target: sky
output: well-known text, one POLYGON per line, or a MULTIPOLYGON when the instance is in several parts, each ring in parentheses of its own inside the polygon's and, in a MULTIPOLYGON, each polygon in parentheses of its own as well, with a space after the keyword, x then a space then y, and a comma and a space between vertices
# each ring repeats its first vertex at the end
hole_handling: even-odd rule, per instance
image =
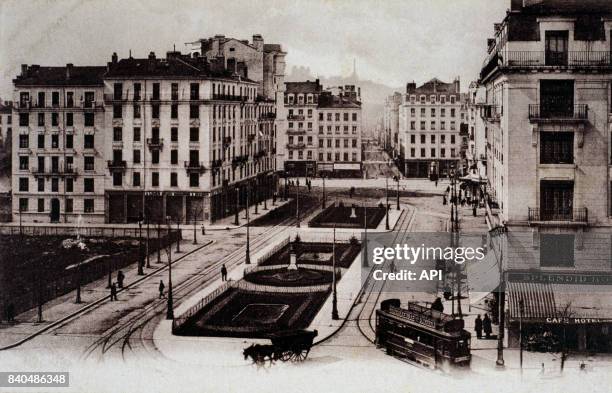
POLYGON ((280 43, 287 54, 287 73, 293 65, 308 66, 314 75, 346 75, 351 73, 355 58, 359 77, 399 88, 409 81, 424 82, 435 76, 447 82, 460 75, 464 89, 476 78, 485 55, 486 39, 492 35, 493 24, 502 20, 511 0, 247 0, 239 1, 217 0, 0 0, 0 97, 7 98, 12 94, 12 80, 19 72, 20 64, 59 65, 105 65, 116 51, 120 57, 127 57, 131 49, 133 57, 146 57, 151 50, 161 55, 175 46, 177 50, 186 51, 185 43, 217 34, 251 40, 252 34, 262 34, 266 43, 280 43))

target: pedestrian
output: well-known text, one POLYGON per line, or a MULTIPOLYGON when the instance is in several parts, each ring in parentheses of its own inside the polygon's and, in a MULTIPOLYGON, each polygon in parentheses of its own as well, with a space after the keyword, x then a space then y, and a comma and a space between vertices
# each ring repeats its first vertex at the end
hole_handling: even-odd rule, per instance
POLYGON ((227 281, 227 269, 225 265, 226 264, 223 264, 221 270, 221 275, 222 281, 227 281))
POLYGON ((14 304, 10 302, 7 308, 7 322, 14 322, 15 320, 15 311, 14 304))
POLYGON ((444 307, 442 301, 440 297, 437 297, 431 306, 431 309, 434 310, 438 311, 442 313, 444 311, 444 307))
POLYGON ((161 281, 160 279, 158 290, 159 288, 159 299, 165 298, 165 296, 164 292, 165 286, 162 279, 161 281))
POLYGON ((478 216, 477 215, 477 211, 475 203, 472 208, 472 212, 474 217, 478 216))
POLYGON ((447 200, 446 195, 443 195, 443 205, 447 205, 447 200))
POLYGON ((485 314, 484 317, 482 324, 483 324, 483 328, 485 335, 486 339, 490 339, 491 337, 492 329, 491 320, 488 315, 489 314, 485 314))
POLYGON ((482 338, 483 322, 479 313, 475 321, 475 329, 477 336, 478 340, 482 338))
POLYGON ((110 301, 114 301, 118 300, 117 297, 117 288, 116 283, 113 282, 111 285, 110 290, 110 301))
POLYGON ((438 179, 436 176, 435 182, 435 186, 437 189, 438 185, 438 179))
POLYGON ((124 284, 125 275, 124 274, 120 269, 117 275, 117 283, 119 288, 123 288, 124 284))

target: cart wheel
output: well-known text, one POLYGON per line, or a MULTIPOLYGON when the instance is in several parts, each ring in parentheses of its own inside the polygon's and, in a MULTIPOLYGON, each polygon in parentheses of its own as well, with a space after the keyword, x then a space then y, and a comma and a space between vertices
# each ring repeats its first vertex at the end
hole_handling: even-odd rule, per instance
POLYGON ((292 357, 293 356, 293 352, 290 350, 284 350, 281 354, 280 356, 280 360, 286 362, 284 361, 289 361, 292 357))
POLYGON ((293 360, 296 361, 303 361, 307 358, 309 351, 309 349, 303 349, 301 350, 297 350, 294 354, 293 360))

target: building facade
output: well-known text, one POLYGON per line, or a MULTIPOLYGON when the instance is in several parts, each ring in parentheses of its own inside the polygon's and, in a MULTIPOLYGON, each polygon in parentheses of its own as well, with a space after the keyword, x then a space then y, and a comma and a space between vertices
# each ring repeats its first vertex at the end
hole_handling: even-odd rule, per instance
POLYGON ((523 318, 524 334, 539 334, 543 331, 550 331, 559 337, 567 337, 567 345, 578 351, 610 351, 612 309, 600 300, 612 287, 612 273, 610 265, 612 222, 611 200, 612 114, 611 90, 612 5, 599 1, 513 1, 506 18, 494 28, 495 37, 489 40, 488 53, 480 75, 485 101, 480 105, 483 122, 489 194, 499 204, 501 221, 508 228, 503 263, 508 281, 510 345, 518 345, 518 319, 523 318))
POLYGON ((323 88, 317 79, 316 81, 296 82, 286 83, 285 101, 286 123, 284 130, 287 151, 284 166, 287 176, 311 176, 322 175, 338 177, 350 177, 361 176, 362 166, 361 104, 360 89, 350 85, 340 87, 337 94, 323 88))
POLYGON ((12 113, 14 133, 12 137, 12 205, 13 219, 31 222, 104 222, 104 187, 106 171, 104 152, 105 123, 103 101, 103 77, 106 67, 78 67, 68 64, 64 67, 42 67, 38 65, 22 65, 22 71, 14 80, 14 103, 12 113))
POLYGON ((451 83, 445 83, 435 78, 418 87, 413 83, 408 83, 399 111, 399 138, 401 142, 400 153, 402 164, 400 168, 406 177, 427 177, 431 170, 441 176, 447 176, 449 168, 461 168, 461 150, 466 148, 462 138, 466 135, 460 135, 461 125, 466 123, 466 112, 467 108, 464 103, 464 97, 460 91, 460 83, 458 79, 451 83))
POLYGON ((401 145, 399 131, 399 109, 402 102, 402 94, 397 92, 385 99, 385 103, 383 111, 383 116, 382 135, 381 142, 383 147, 392 158, 396 158, 400 155, 401 145))
POLYGON ((6 143, 10 143, 11 139, 13 123, 12 125, 12 101, 5 101, 4 103, 0 103, 0 146, 4 146, 6 143))

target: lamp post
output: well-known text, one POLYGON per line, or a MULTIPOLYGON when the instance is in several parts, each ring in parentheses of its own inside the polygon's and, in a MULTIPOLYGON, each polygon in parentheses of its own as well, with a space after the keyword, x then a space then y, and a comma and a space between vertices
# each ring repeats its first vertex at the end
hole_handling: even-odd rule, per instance
MULTIPOLYGON (((171 251, 171 242, 168 240, 167 252, 168 256, 168 289, 167 306, 167 310, 166 319, 170 320, 174 319, 173 307, 172 282, 172 273, 171 268, 172 264, 171 251)), ((171 217, 167 215, 166 219, 168 231, 168 236, 170 236, 171 229, 170 224, 171 217)))
POLYGON ((334 223, 333 232, 332 258, 333 272, 333 287, 332 310, 332 320, 338 320, 339 318, 337 306, 337 287, 336 282, 337 284, 336 269, 336 255, 335 251, 336 237, 336 226, 334 223))
POLYGON ((394 178, 393 178, 397 183, 397 210, 400 210, 400 193, 399 184, 400 186, 399 180, 400 180, 398 176, 394 176, 394 178))
POLYGON ((364 260, 363 258, 364 263, 362 264, 364 267, 368 267, 368 258, 367 237, 367 207, 364 202, 364 260))
POLYGON ((386 189, 385 187, 386 193, 386 202, 385 206, 386 212, 386 230, 390 230, 389 219, 389 201, 388 182, 388 177, 385 178, 386 182, 386 189))
POLYGON ((300 228, 300 221, 299 202, 299 178, 296 178, 296 227, 299 228, 300 228))
POLYGON ((142 244, 142 215, 141 215, 138 222, 139 228, 139 257, 137 274, 140 275, 144 275, 143 267, 144 263, 143 249, 142 244))
POLYGON ((157 224, 157 263, 160 264, 161 262, 161 225, 160 220, 157 224))
POLYGON ((239 193, 240 191, 238 187, 236 189, 236 194, 235 213, 235 218, 234 225, 238 226, 240 225, 239 218, 239 193))
POLYGON ((322 208, 325 209, 326 207, 326 197, 325 180, 325 174, 322 174, 323 191, 322 204, 322 208))
POLYGON ((150 263, 150 252, 149 248, 150 238, 150 222, 149 215, 147 215, 146 218, 146 226, 147 224, 146 231, 146 235, 147 239, 146 244, 146 266, 147 268, 151 268, 150 263))
POLYGON ((519 301, 519 357, 521 373, 522 373, 523 369, 523 343, 522 338, 523 334, 522 327, 522 322, 524 311, 524 303, 522 297, 519 301))
POLYGON ((245 264, 250 264, 250 225, 249 210, 250 188, 250 182, 248 182, 247 185, 247 190, 246 213, 246 217, 247 221, 246 226, 246 247, 245 264))

